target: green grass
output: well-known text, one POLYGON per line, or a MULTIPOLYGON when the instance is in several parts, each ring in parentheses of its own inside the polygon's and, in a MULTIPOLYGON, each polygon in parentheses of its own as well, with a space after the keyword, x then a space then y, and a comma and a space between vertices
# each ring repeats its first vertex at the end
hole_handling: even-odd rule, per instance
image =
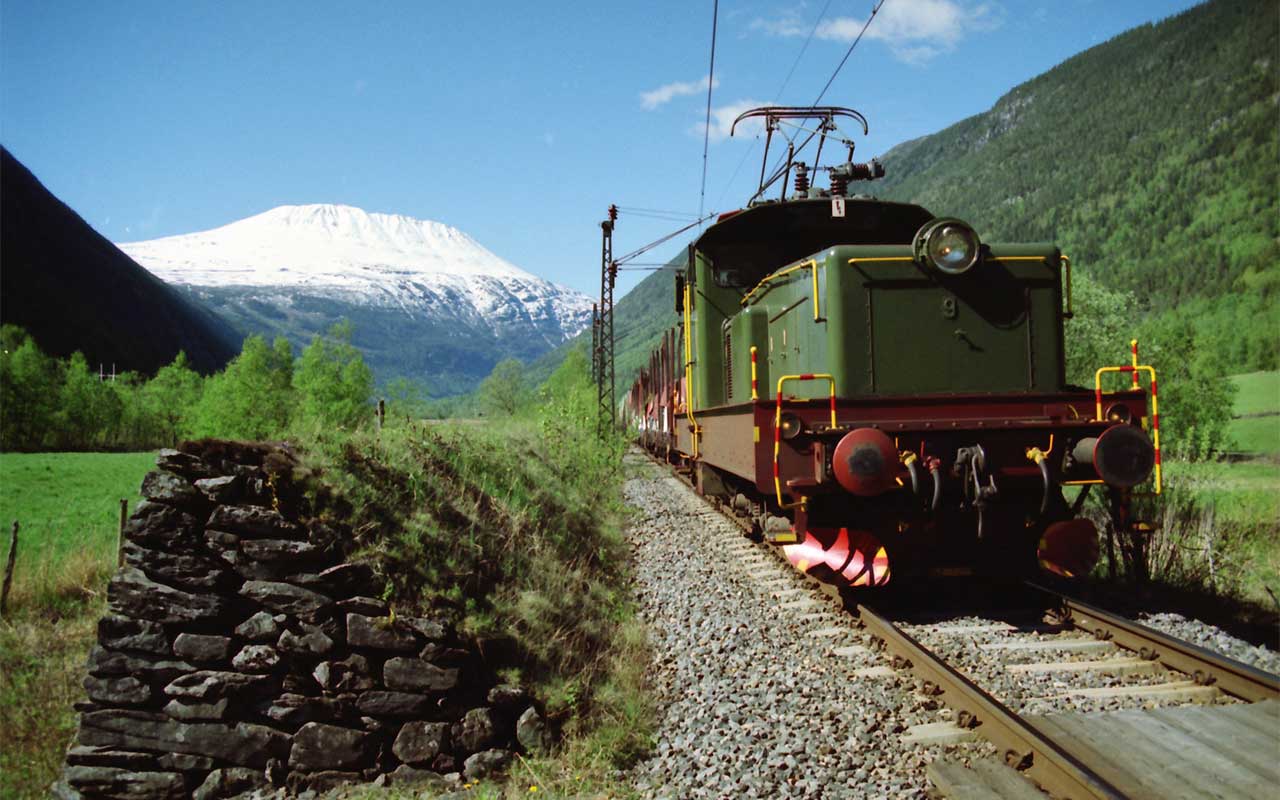
POLYGON ((1280 371, 1266 371, 1231 376, 1230 380, 1238 389, 1233 409, 1234 415, 1240 415, 1270 412, 1280 413, 1280 371))
POLYGON ((1266 371, 1233 376, 1229 379, 1238 389, 1232 413, 1237 417, 1248 415, 1269 414, 1273 416, 1251 416, 1233 419, 1227 429, 1234 442, 1234 447, 1243 452, 1266 454, 1280 454, 1280 371, 1266 371))
POLYGON ((1280 594, 1280 464, 1269 459, 1240 462, 1167 462, 1165 466, 1166 485, 1190 498, 1203 513, 1212 514, 1212 528, 1219 537, 1229 573, 1240 597, 1266 608, 1275 607, 1267 589, 1280 594))
POLYGON ((94 591, 86 582, 103 577, 111 567, 117 540, 120 498, 128 499, 130 510, 137 503, 142 476, 154 466, 154 452, 135 453, 0 453, 0 541, 6 558, 12 522, 19 521, 19 547, 10 606, 15 608, 31 601, 43 606, 62 596, 94 591))
POLYGON ((114 565, 120 498, 135 506, 142 476, 154 466, 155 453, 0 453, 0 526, 1 558, 6 558, 11 524, 19 521, 19 548, 6 618, 0 622, 0 729, 6 732, 0 751, 0 797, 44 798, 61 765, 63 753, 76 725, 72 704, 82 698, 85 657, 95 638, 97 618, 104 612, 103 587, 114 565))

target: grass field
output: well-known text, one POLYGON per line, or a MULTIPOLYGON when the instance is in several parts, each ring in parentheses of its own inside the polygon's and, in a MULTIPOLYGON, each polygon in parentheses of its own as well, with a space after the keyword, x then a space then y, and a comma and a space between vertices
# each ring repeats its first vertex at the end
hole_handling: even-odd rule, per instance
POLYGON ((1280 371, 1267 371, 1232 376, 1231 380, 1238 389, 1232 412, 1239 418, 1233 419, 1229 427, 1229 432, 1235 442, 1234 447, 1242 452, 1269 454, 1280 454, 1280 371))
POLYGON ((19 548, 8 612, 0 627, 0 729, 5 732, 0 752, 0 797, 31 798, 47 796, 48 784, 55 776, 76 721, 71 704, 81 698, 85 656, 94 639, 97 619, 106 609, 102 590, 114 564, 120 498, 126 498, 132 510, 138 499, 142 476, 154 466, 155 453, 0 453, 0 528, 5 558, 13 520, 20 522, 19 548))
POLYGON ((127 499, 131 510, 139 499, 139 487, 144 474, 154 467, 155 454, 151 452, 131 453, 0 453, 0 528, 5 556, 12 524, 16 519, 20 526, 19 548, 10 603, 14 608, 32 602, 43 607, 65 592, 75 593, 77 580, 101 574, 110 566, 117 540, 120 498, 127 499))

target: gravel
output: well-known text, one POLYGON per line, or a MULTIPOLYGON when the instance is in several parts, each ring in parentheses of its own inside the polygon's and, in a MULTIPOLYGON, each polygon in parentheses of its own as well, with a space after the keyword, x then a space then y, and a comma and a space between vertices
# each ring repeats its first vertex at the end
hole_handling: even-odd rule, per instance
POLYGON ((853 620, 791 568, 757 547, 674 477, 650 465, 625 488, 628 501, 640 511, 629 535, 636 558, 636 590, 655 654, 650 675, 664 711, 654 755, 633 769, 633 782, 642 796, 656 798, 923 797, 928 786, 923 766, 946 750, 987 752, 982 744, 920 746, 900 741, 909 726, 943 720, 949 712, 933 708, 937 702, 914 694, 909 676, 859 677, 854 672, 886 662, 853 620), (861 645, 853 654, 835 655, 834 649, 861 645))
MULTIPOLYGON (((653 756, 634 767, 630 777, 641 796, 649 798, 758 797, 894 798, 926 796, 925 765, 939 757, 958 762, 994 754, 996 748, 984 742, 925 744, 903 740, 913 726, 953 720, 952 712, 916 690, 916 680, 900 669, 885 677, 859 674, 888 664, 876 641, 833 601, 766 549, 750 544, 739 530, 672 475, 633 455, 627 460, 643 465, 625 487, 627 501, 638 510, 628 535, 636 563, 635 590, 654 653, 649 675, 664 712, 653 756)), ((1133 656, 1116 648, 1053 651, 996 649, 982 645, 1041 639, 1095 640, 1082 632, 984 617, 956 617, 937 623, 902 626, 1016 711, 1029 714, 1096 712, 1186 703, 1178 696, 1086 697, 1070 694, 1070 689, 1133 686, 1182 681, 1187 677, 1160 667, 1134 674, 1011 672, 1008 665, 1052 661, 1084 661, 1133 656)), ((1141 616, 1145 624, 1274 673, 1280 671, 1280 655, 1243 642, 1206 623, 1172 614, 1141 616)), ((1235 700, 1221 695, 1211 702, 1230 703, 1235 700)))
POLYGON ((1141 614, 1137 620, 1152 628, 1274 674, 1280 674, 1280 653, 1260 646, 1254 645, 1233 636, 1212 625, 1174 613, 1141 614))

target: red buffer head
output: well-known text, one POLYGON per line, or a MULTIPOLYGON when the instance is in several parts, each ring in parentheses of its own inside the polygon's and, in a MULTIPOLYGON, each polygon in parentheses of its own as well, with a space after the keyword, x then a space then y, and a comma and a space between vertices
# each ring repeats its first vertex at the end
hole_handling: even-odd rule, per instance
POLYGON ((867 497, 879 495, 895 487, 899 463, 897 452, 891 439, 882 431, 872 428, 858 428, 845 435, 838 444, 833 455, 833 468, 837 481, 849 492, 858 496, 867 497))
POLYGON ((1100 555, 1097 530, 1093 523, 1085 518, 1055 522, 1046 529, 1037 547, 1037 556, 1041 567, 1050 572, 1067 577, 1075 577, 1087 575, 1098 561, 1100 555))
POLYGON ((1091 463, 1099 477, 1109 485, 1127 488, 1140 484, 1151 474, 1155 460, 1154 448, 1151 441, 1139 427, 1126 424, 1117 424, 1106 429, 1097 437, 1091 437, 1081 440, 1073 449, 1073 457, 1080 463, 1091 463))

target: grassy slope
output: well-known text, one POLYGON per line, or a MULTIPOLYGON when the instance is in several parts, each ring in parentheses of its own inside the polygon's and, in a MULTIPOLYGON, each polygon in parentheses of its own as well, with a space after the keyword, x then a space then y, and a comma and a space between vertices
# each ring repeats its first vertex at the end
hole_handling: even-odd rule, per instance
POLYGON ((1230 379, 1238 387, 1233 411, 1237 418, 1232 421, 1229 431, 1239 450, 1243 452, 1271 454, 1280 454, 1280 371, 1268 371, 1234 376, 1230 379))

